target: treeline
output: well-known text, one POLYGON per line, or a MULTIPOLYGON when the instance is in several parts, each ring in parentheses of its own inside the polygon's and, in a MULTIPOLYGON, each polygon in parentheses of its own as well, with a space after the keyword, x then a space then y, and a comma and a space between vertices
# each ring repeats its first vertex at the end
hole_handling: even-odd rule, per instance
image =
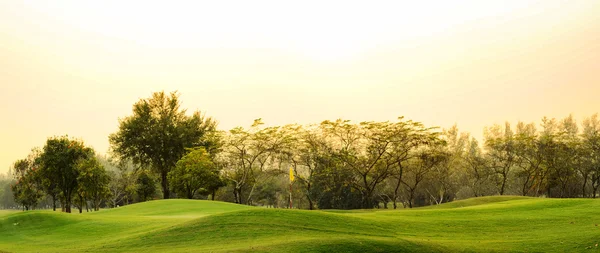
POLYGON ((291 200, 296 208, 319 209, 392 208, 438 204, 468 197, 505 194, 529 196, 597 198, 600 181, 600 121, 596 114, 579 124, 570 116, 561 120, 543 118, 541 124, 520 122, 513 127, 509 124, 486 127, 482 145, 467 133, 461 133, 456 126, 443 130, 427 127, 420 123, 400 118, 392 122, 369 122, 353 123, 345 120, 325 121, 319 124, 305 125, 265 126, 259 118, 248 128, 238 127, 226 132, 217 130, 215 120, 198 112, 189 115, 181 108, 178 93, 156 92, 149 98, 138 101, 133 107, 133 114, 120 120, 119 130, 109 136, 111 147, 109 158, 99 157, 81 141, 63 137, 51 137, 42 149, 36 149, 25 159, 15 162, 10 177, 0 180, 0 200, 3 208, 17 206, 27 209, 42 205, 58 207, 70 213, 70 207, 97 210, 101 207, 113 207, 152 199, 172 197, 221 200, 244 204, 286 208, 291 200), (296 180, 290 182, 290 170, 296 180))

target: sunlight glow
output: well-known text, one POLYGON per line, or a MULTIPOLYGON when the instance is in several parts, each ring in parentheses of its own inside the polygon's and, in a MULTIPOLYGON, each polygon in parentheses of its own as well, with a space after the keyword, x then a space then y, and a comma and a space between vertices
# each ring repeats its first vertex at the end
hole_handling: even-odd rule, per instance
POLYGON ((320 60, 346 59, 376 48, 407 40, 424 39, 450 31, 470 22, 502 22, 501 16, 532 6, 536 1, 415 1, 347 2, 343 4, 336 1, 326 2, 316 1, 293 5, 286 4, 281 1, 188 1, 178 2, 120 1, 98 1, 44 2, 34 1, 26 6, 66 26, 71 26, 83 33, 114 38, 151 48, 276 48, 320 60))

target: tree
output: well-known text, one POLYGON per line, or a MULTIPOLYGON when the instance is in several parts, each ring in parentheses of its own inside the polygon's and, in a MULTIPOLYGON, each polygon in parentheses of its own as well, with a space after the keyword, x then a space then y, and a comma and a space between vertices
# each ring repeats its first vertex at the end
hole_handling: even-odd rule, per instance
POLYGON ((539 193, 539 187, 537 187, 543 183, 541 176, 543 175, 542 168, 543 159, 542 154, 539 150, 540 144, 534 123, 526 124, 518 122, 515 137, 515 147, 517 159, 516 166, 519 169, 516 174, 521 179, 521 195, 526 196, 532 192, 537 196, 539 193))
POLYGON ((210 181, 209 179, 207 183, 205 186, 206 193, 209 193, 211 196, 211 200, 215 201, 215 197, 217 190, 218 190, 222 187, 226 186, 227 184, 225 180, 218 174, 214 174, 215 175, 212 175, 210 181))
POLYGON ((315 209, 315 200, 317 200, 319 194, 314 194, 313 187, 316 175, 316 171, 323 165, 322 162, 327 154, 325 152, 327 144, 323 135, 316 126, 312 126, 309 128, 299 128, 295 129, 295 135, 294 142, 298 145, 290 145, 289 157, 297 182, 302 185, 304 190, 303 192, 309 204, 309 210, 315 209))
MULTIPOLYGON (((588 118, 583 121, 582 144, 582 150, 585 154, 581 156, 585 158, 585 165, 583 166, 585 174, 590 174, 591 182, 592 186, 592 190, 591 194, 592 198, 596 198, 600 184, 600 120, 597 113, 588 118)), ((584 181, 583 189, 585 189, 585 184, 584 181)), ((583 194, 585 198, 585 190, 583 194)))
POLYGON ((79 170, 79 174, 77 179, 79 184, 80 196, 85 196, 87 200, 91 200, 95 211, 98 211, 100 207, 101 201, 106 199, 110 194, 109 184, 110 182, 110 177, 105 169, 94 156, 87 159, 83 159, 78 162, 77 167, 79 170))
POLYGON ((415 204, 415 194, 419 185, 433 169, 448 160, 449 154, 442 151, 439 147, 431 146, 419 151, 417 155, 408 162, 402 182, 406 188, 408 195, 408 204, 411 209, 415 204))
POLYGON ((66 136, 49 138, 46 143, 40 156, 40 172, 41 176, 56 183, 56 188, 60 190, 64 199, 64 208, 67 213, 71 212, 72 197, 76 192, 78 185, 79 170, 77 165, 80 160, 84 160, 94 156, 94 152, 90 147, 85 147, 83 142, 78 140, 73 140, 66 136))
POLYGON ((425 146, 440 143, 439 133, 431 132, 432 128, 426 128, 422 123, 404 119, 403 117, 399 117, 397 122, 393 125, 393 130, 389 137, 391 140, 392 147, 386 157, 386 166, 391 166, 393 169, 391 176, 393 183, 391 197, 394 209, 397 209, 397 203, 401 195, 401 189, 406 163, 419 154, 418 150, 425 146))
POLYGON ((17 180, 15 184, 10 187, 13 193, 14 199, 18 204, 22 205, 25 210, 35 209, 40 200, 43 196, 43 193, 39 183, 39 171, 34 167, 35 162, 30 159, 23 159, 15 162, 14 166, 14 170, 15 176, 17 180))
POLYGON ((273 159, 273 155, 280 150, 282 145, 286 144, 289 137, 285 131, 280 131, 281 127, 270 127, 262 128, 263 123, 261 119, 256 119, 248 131, 240 126, 230 130, 225 142, 224 151, 220 158, 223 169, 223 174, 226 179, 233 184, 233 191, 235 202, 241 204, 248 203, 251 199, 256 182, 256 178, 267 169, 269 161, 273 159), (249 189, 250 190, 244 201, 243 191, 249 189))
POLYGON ((0 208, 6 209, 16 207, 17 203, 15 201, 13 193, 11 188, 14 184, 16 181, 12 178, 12 172, 10 171, 6 174, 11 176, 5 176, 0 179, 0 208))
POLYGON ((444 159, 439 165, 434 167, 429 177, 426 191, 435 204, 439 204, 450 201, 454 198, 459 182, 458 178, 462 168, 465 166, 465 158, 467 146, 469 138, 469 134, 465 133, 460 133, 457 126, 455 124, 454 126, 442 132, 441 137, 445 144, 445 145, 438 145, 439 152, 447 154, 447 159, 444 159))
POLYGON ((572 197, 576 196, 579 188, 575 186, 577 182, 577 170, 574 168, 583 166, 581 154, 578 150, 581 145, 578 136, 578 127, 571 115, 561 121, 544 118, 542 126, 543 127, 540 139, 540 151, 542 154, 546 180, 546 193, 548 197, 572 197))
POLYGON ((119 168, 118 170, 114 170, 109 172, 110 180, 109 184, 110 196, 109 200, 110 206, 115 207, 119 205, 129 204, 132 199, 135 192, 138 188, 136 182, 136 176, 134 172, 126 169, 127 168, 119 168))
POLYGON ((199 148, 190 152, 177 162, 176 167, 168 175, 172 185, 173 190, 177 192, 179 195, 183 195, 190 199, 194 198, 195 194, 200 191, 207 192, 210 185, 216 185, 219 180, 219 171, 204 148, 199 148))
POLYGON ((145 170, 142 170, 139 174, 136 181, 137 186, 136 190, 137 196, 138 194, 139 201, 143 202, 149 200, 151 200, 156 193, 156 182, 155 180, 149 172, 145 170))
POLYGON ((160 176, 164 199, 168 199, 170 195, 167 175, 174 168, 176 164, 186 153, 186 148, 203 147, 211 151, 214 144, 213 139, 205 139, 204 137, 215 131, 217 123, 211 117, 206 117, 198 111, 194 112, 191 116, 186 115, 186 110, 180 108, 179 93, 173 92, 168 95, 163 92, 154 92, 150 98, 142 99, 133 105, 133 115, 119 120, 119 131, 110 135, 109 140, 114 153, 123 160, 130 159, 136 164, 153 169, 160 176))
POLYGON ((175 91, 168 95, 163 91, 153 93, 150 98, 142 99, 133 105, 133 115, 119 120, 119 131, 110 135, 109 140, 114 153, 123 160, 130 159, 136 164, 153 169, 160 176, 163 193, 163 198, 168 199, 170 195, 167 175, 186 152, 186 148, 202 146, 211 150, 212 142, 203 138, 208 134, 216 130, 217 122, 210 117, 206 117, 198 111, 194 112, 191 117, 186 115, 186 110, 180 108, 179 94, 175 91))
POLYGON ((358 125, 350 124, 349 121, 338 120, 336 121, 324 121, 321 126, 332 144, 329 149, 332 155, 337 156, 356 175, 356 179, 352 181, 352 186, 360 192, 362 196, 362 204, 363 208, 373 208, 373 195, 378 185, 386 179, 392 172, 391 166, 387 166, 384 160, 389 149, 391 149, 391 139, 387 135, 392 133, 391 128, 392 124, 388 122, 363 122, 358 125))
POLYGON ((500 195, 504 195, 513 168, 518 162, 518 158, 515 147, 514 133, 511 129, 510 125, 507 121, 503 129, 500 125, 495 125, 485 130, 484 135, 487 152, 491 162, 491 167, 498 177, 498 186, 500 195))
POLYGON ((491 166, 488 165, 488 161, 482 152, 477 140, 472 137, 468 145, 469 146, 468 151, 465 157, 465 163, 466 163, 464 179, 474 195, 470 196, 478 197, 487 195, 493 193, 489 188, 491 178, 494 172, 491 170, 491 166))

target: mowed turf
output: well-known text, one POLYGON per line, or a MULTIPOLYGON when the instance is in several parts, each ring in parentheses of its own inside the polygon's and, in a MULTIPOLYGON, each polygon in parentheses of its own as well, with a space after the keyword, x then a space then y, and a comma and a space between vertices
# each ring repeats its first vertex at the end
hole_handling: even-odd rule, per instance
POLYGON ((600 252, 600 200, 584 199, 547 199, 516 197, 484 197, 455 202, 432 207, 400 210, 313 211, 258 208, 221 202, 190 200, 164 200, 147 202, 114 209, 82 214, 69 214, 47 211, 12 212, 0 211, 0 252, 235 252, 260 251, 271 252, 504 252, 508 251, 537 252, 600 252))

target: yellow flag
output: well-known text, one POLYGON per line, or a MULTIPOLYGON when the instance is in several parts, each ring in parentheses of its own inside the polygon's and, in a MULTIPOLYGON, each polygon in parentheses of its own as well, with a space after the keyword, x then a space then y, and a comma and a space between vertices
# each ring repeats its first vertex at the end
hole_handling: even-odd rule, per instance
POLYGON ((290 182, 293 182, 294 180, 294 173, 292 168, 290 166, 289 174, 290 178, 290 182))

